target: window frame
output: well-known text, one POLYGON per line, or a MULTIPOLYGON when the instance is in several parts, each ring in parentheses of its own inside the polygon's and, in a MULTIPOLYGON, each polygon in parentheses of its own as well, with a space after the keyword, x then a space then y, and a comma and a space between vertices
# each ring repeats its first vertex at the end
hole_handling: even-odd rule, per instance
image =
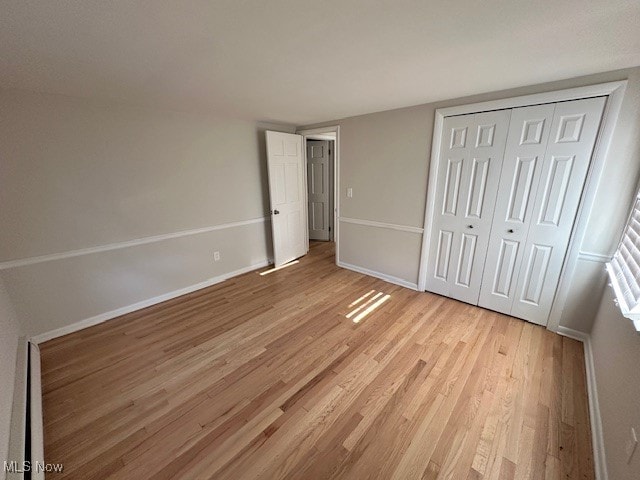
MULTIPOLYGON (((605 268, 609 278, 609 287, 614 291, 614 303, 619 308, 622 315, 630 320, 635 328, 636 332, 640 333, 640 298, 636 301, 635 305, 628 305, 625 295, 625 290, 621 284, 620 278, 623 274, 623 271, 617 268, 613 261, 618 255, 630 228, 630 224, 633 220, 635 210, 640 210, 640 190, 639 188, 633 198, 620 240, 612 257, 612 260, 606 263, 605 268)), ((637 282, 640 283, 640 271, 635 275, 632 274, 633 269, 629 268, 630 273, 635 277, 637 282)), ((640 257, 640 245, 633 242, 634 246, 636 246, 640 257)), ((617 263, 623 263, 618 260, 617 263)), ((624 262, 625 266, 628 263, 624 262)))

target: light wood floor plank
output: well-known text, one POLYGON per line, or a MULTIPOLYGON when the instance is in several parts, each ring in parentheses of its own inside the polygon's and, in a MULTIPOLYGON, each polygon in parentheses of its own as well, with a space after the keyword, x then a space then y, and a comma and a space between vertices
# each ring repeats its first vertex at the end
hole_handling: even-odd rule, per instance
POLYGON ((194 478, 237 479, 470 479, 594 479, 583 350, 580 343, 510 317, 428 293, 420 293, 336 267, 331 243, 313 243, 309 254, 297 264, 262 277, 254 271, 225 282, 45 343, 41 348, 46 461, 65 464, 61 478, 96 479, 194 478), (389 298, 354 324, 354 318, 388 294, 389 298))

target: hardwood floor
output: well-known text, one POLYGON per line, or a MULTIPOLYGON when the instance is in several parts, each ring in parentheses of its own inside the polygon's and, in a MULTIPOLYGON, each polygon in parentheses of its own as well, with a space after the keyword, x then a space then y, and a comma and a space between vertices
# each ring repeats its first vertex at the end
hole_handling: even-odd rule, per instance
POLYGON ((263 276, 253 272, 179 298, 49 342, 41 346, 46 462, 64 463, 65 478, 91 479, 118 478, 312 479, 335 478, 364 479, 594 479, 582 344, 526 322, 427 293, 419 293, 334 266, 332 244, 315 243, 300 263, 263 276))

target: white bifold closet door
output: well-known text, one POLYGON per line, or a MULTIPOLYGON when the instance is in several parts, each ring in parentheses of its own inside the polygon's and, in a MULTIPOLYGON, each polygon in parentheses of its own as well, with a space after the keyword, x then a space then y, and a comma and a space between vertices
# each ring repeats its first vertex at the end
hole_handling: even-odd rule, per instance
POLYGON ((479 305, 508 314, 511 312, 517 279, 523 252, 523 246, 527 239, 528 230, 541 173, 541 164, 544 158, 555 108, 555 104, 542 105, 513 109, 500 181, 487 254, 484 269, 484 279, 481 290, 479 305))
POLYGON ((553 300, 587 173, 605 102, 605 97, 595 98, 444 118, 442 133, 431 240, 427 268, 427 290, 541 324, 546 324, 553 300))
POLYGON ((599 127, 605 101, 603 97, 514 109, 512 114, 503 169, 501 177, 481 290, 479 305, 539 324, 546 324, 558 283, 599 127))
POLYGON ((436 202, 432 227, 433 246, 430 250, 427 269, 427 290, 470 303, 477 304, 482 278, 482 271, 489 238, 510 116, 510 110, 498 111, 450 117, 445 118, 442 138, 436 189, 436 202))

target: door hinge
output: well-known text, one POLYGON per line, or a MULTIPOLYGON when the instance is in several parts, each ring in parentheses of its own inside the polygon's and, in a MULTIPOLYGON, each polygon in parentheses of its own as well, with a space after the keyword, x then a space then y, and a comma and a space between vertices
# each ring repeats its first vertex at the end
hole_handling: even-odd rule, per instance
POLYGON ((329 225, 328 231, 331 232, 331 228, 329 225))

